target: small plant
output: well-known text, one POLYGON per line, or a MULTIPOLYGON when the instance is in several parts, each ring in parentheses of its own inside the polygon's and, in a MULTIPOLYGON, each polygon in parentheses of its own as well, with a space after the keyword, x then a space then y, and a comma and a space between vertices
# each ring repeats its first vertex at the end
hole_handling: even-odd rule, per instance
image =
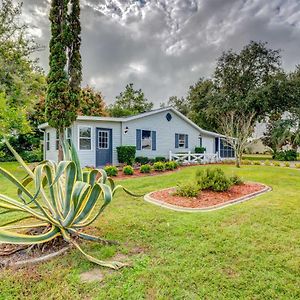
POLYGON ((296 161, 297 159, 297 151, 293 150, 282 150, 284 151, 279 151, 274 154, 274 159, 276 159, 280 161, 296 161))
POLYGON ((253 163, 249 160, 242 160, 242 165, 250 165, 253 163))
POLYGON ((165 163, 161 162, 155 162, 153 165, 153 169, 158 172, 162 172, 165 171, 165 163))
POLYGON ((284 166, 286 167, 290 167, 290 163, 288 162, 284 162, 284 166))
POLYGON ((168 170, 173 170, 177 168, 178 168, 178 166, 177 162, 173 161, 169 161, 165 163, 165 169, 168 170))
POLYGON ((151 171, 151 166, 149 164, 145 164, 140 167, 140 172, 143 173, 150 173, 151 171))
POLYGON ((259 161, 254 161, 253 164, 256 165, 261 165, 261 162, 259 161))
POLYGON ((202 170, 200 169, 196 174, 196 180, 199 187, 202 190, 208 189, 219 192, 228 190, 232 185, 230 178, 228 178, 225 174, 222 169, 218 168, 209 168, 202 170))
POLYGON ((273 162, 273 165, 276 167, 280 167, 281 165, 278 161, 274 161, 276 162, 273 162))
POLYGON ((128 165, 126 166, 124 166, 123 171, 124 174, 127 175, 133 175, 134 174, 134 170, 132 166, 128 165))
POLYGON ((237 175, 233 175, 230 179, 232 184, 235 185, 242 185, 244 183, 242 179, 237 175))
POLYGON ((200 154, 205 153, 206 149, 205 147, 195 147, 195 153, 199 153, 200 154))
POLYGON ((140 156, 135 158, 135 162, 140 164, 143 165, 148 164, 149 162, 149 158, 147 157, 140 156))
POLYGON ((165 157, 161 156, 157 156, 157 158, 156 156, 154 160, 156 161, 154 162, 166 162, 167 161, 165 157))
POLYGON ((132 165, 134 163, 135 159, 136 151, 136 147, 134 146, 120 146, 116 148, 118 149, 117 150, 118 158, 119 163, 124 163, 128 165, 132 165))
POLYGON ((270 160, 265 160, 264 165, 266 166, 270 166, 271 164, 270 160))
POLYGON ((300 168, 300 163, 296 163, 295 166, 296 168, 300 168))
POLYGON ((118 171, 117 167, 113 166, 105 166, 104 169, 108 176, 117 176, 118 172, 118 171))
POLYGON ((193 198, 198 196, 200 191, 199 187, 198 186, 195 182, 191 182, 191 183, 178 184, 178 185, 176 189, 175 195, 183 197, 189 197, 193 198))

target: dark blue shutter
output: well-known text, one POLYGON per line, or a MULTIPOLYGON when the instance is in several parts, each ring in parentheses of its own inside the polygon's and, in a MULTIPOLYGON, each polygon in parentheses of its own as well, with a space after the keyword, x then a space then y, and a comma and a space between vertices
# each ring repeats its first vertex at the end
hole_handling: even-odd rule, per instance
POLYGON ((186 148, 190 147, 188 145, 188 136, 186 133, 185 138, 185 148, 186 148))
POLYGON ((140 129, 136 129, 136 150, 141 150, 141 131, 140 129))
POLYGON ((175 136, 175 148, 179 148, 179 134, 176 133, 175 136))
POLYGON ((219 150, 219 139, 217 136, 215 139, 215 152, 216 154, 219 150))
POLYGON ((152 131, 152 150, 156 150, 156 131, 152 131))

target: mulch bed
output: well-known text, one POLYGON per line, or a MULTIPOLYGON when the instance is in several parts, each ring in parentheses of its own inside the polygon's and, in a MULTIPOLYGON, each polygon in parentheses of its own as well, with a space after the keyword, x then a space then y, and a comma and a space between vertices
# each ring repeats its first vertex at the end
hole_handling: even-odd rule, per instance
POLYGON ((230 202, 234 200, 265 189, 264 185, 256 183, 245 183, 240 185, 236 185, 232 187, 226 192, 215 192, 208 190, 204 190, 199 193, 198 197, 190 198, 186 197, 182 197, 174 195, 175 188, 173 188, 157 191, 150 194, 151 197, 166 203, 174 205, 181 207, 190 208, 205 208, 215 206, 222 204, 226 204, 226 202, 230 202))

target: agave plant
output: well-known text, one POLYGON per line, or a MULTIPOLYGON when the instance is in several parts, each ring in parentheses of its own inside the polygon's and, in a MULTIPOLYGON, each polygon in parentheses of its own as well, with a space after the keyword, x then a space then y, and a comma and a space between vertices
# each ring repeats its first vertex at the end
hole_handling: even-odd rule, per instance
POLYGON ((92 241, 103 242, 101 238, 82 232, 82 229, 90 225, 97 219, 112 200, 114 195, 119 188, 132 196, 136 196, 120 185, 115 185, 114 181, 108 177, 105 171, 97 169, 87 170, 82 170, 75 148, 67 142, 63 143, 64 160, 58 163, 51 161, 44 161, 39 163, 32 171, 26 164, 18 154, 12 147, 6 139, 6 144, 17 160, 22 165, 28 175, 20 182, 15 176, 4 169, 0 167, 0 174, 4 175, 7 179, 17 187, 17 194, 16 199, 0 194, 0 208, 2 208, 1 214, 5 214, 18 211, 24 214, 21 218, 9 222, 0 227, 0 243, 5 243, 25 245, 40 244, 44 243, 61 236, 68 242, 72 244, 90 261, 102 266, 117 269, 125 265, 119 262, 108 262, 102 261, 87 254, 83 251, 74 238, 75 236, 83 239, 92 241), (47 232, 37 235, 33 235, 15 232, 30 228, 39 228, 47 226, 47 232), (36 220, 30 224, 20 225, 18 222, 25 219, 36 220))

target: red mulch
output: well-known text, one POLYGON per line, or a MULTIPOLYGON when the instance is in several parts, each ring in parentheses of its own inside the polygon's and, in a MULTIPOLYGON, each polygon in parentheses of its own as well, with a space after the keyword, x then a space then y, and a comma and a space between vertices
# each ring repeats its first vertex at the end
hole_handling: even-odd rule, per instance
POLYGON ((175 189, 176 188, 172 188, 151 193, 151 197, 164 202, 167 203, 178 206, 192 208, 204 208, 214 206, 228 202, 250 194, 256 192, 263 190, 265 186, 260 184, 254 183, 246 183, 241 185, 236 185, 232 187, 226 192, 215 192, 208 190, 204 190, 199 193, 198 197, 193 198, 183 197, 178 196, 174 195, 175 189))

